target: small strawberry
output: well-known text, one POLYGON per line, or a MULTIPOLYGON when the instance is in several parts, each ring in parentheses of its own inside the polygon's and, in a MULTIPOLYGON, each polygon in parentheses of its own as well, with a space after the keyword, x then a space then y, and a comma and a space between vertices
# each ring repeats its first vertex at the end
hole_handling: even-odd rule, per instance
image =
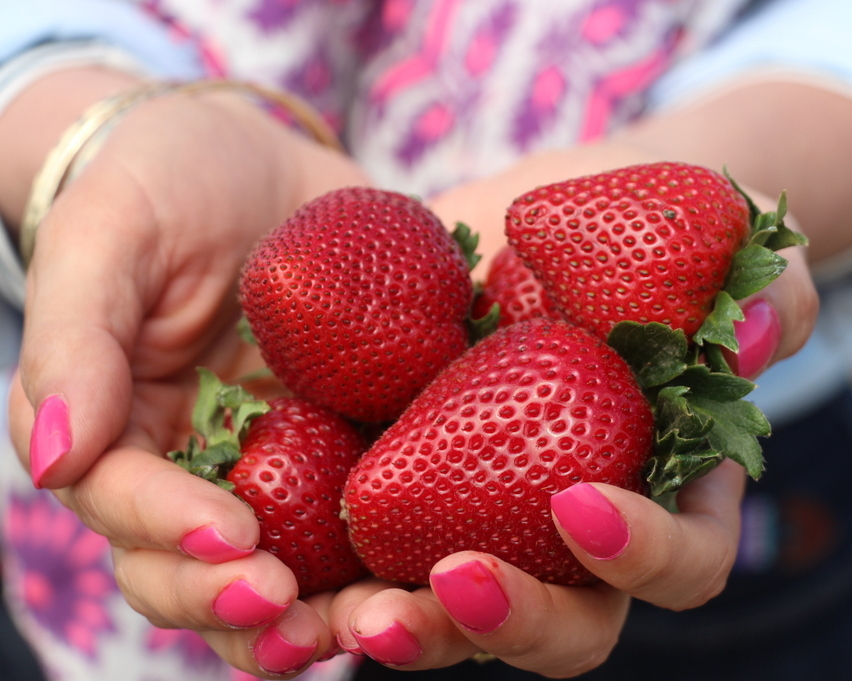
POLYGON ((542 316, 559 320, 561 317, 554 303, 530 269, 525 266, 520 258, 511 247, 505 246, 497 254, 491 264, 485 280, 475 298, 471 316, 474 320, 486 318, 495 304, 499 306, 499 326, 507 326, 514 323, 542 316))
POLYGON ((549 496, 579 481, 605 482, 644 492, 643 470, 652 453, 654 427, 651 409, 628 365, 610 348, 584 330, 567 323, 540 318, 499 329, 454 361, 428 386, 364 456, 352 472, 345 489, 344 510, 353 544, 370 571, 384 579, 425 585, 433 563, 452 552, 467 549, 489 552, 550 583, 579 584, 590 581, 590 575, 566 548, 550 517, 549 496))
POLYGON ((189 471, 232 491, 252 508, 260 524, 261 533, 258 548, 276 556, 292 570, 299 586, 300 597, 345 586, 365 574, 365 568, 352 550, 344 521, 340 517, 342 489, 349 472, 366 447, 359 434, 351 424, 335 413, 300 398, 282 397, 265 402, 254 399, 240 387, 223 385, 210 371, 201 370, 201 387, 193 418, 194 427, 204 439, 204 450, 193 436, 187 452, 173 452, 170 458, 189 471))
POLYGON ((426 206, 411 197, 378 189, 354 187, 332 191, 304 205, 293 216, 262 239, 245 264, 240 284, 240 302, 266 364, 286 386, 298 394, 355 420, 376 422, 392 420, 445 365, 468 348, 467 318, 472 297, 470 244, 460 245, 426 206))

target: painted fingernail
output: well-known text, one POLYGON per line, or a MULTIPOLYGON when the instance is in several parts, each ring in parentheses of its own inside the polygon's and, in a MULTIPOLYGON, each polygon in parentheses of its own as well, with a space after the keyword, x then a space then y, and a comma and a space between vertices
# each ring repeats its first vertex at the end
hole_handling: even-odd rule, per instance
POLYGON ((229 626, 244 628, 256 627, 270 622, 286 610, 287 604, 278 604, 268 600, 262 596, 245 580, 238 579, 225 587, 213 602, 213 611, 216 617, 229 626))
POLYGON ((584 551, 594 558, 601 560, 607 560, 615 558, 623 552, 629 542, 630 534, 628 526, 616 507, 592 485, 585 483, 579 483, 551 496, 551 507, 560 525, 584 551))
POLYGON ((243 549, 234 546, 225 540, 215 527, 211 525, 207 525, 195 529, 184 535, 180 541, 179 547, 182 552, 193 557, 208 563, 221 563, 250 555, 255 548, 243 549))
POLYGON ((31 435, 30 448, 30 461, 32 481, 36 488, 41 488, 44 475, 61 457, 70 451, 72 442, 67 402, 58 395, 50 395, 40 405, 37 411, 31 435))
POLYGON ((734 322, 735 333, 739 346, 739 352, 727 356, 729 363, 737 375, 749 379, 756 377, 765 369, 776 352, 780 343, 781 335, 781 327, 777 313, 773 306, 764 300, 754 300, 743 308, 744 320, 734 322))
POLYGON ((477 633, 489 633, 495 630, 506 621, 510 613, 510 605, 506 595, 496 578, 481 562, 473 560, 462 564, 448 571, 432 574, 430 580, 433 591, 451 616, 467 629, 477 633))
POLYGON ((258 636, 253 649, 253 654, 256 662, 265 672, 276 674, 283 674, 295 672, 304 667, 313 655, 317 647, 316 643, 310 646, 300 646, 292 643, 285 639, 276 627, 269 627, 258 636))
POLYGON ((354 631, 352 633, 361 649, 370 657, 381 664, 392 666, 402 666, 412 663, 422 654, 422 650, 416 638, 399 622, 395 622, 386 629, 378 634, 367 636, 354 631))

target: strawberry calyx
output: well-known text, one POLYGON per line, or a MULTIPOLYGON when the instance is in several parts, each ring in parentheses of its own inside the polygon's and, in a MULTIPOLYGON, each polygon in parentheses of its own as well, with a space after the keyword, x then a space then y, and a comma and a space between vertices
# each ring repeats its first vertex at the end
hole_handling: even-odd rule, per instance
POLYGON ((459 246, 464 257, 468 265, 468 270, 473 270, 482 258, 481 254, 476 252, 479 242, 479 234, 472 231, 469 226, 462 222, 456 221, 454 231, 450 234, 459 246))
POLYGON ((199 392, 192 414, 192 424, 195 434, 191 435, 186 449, 169 452, 168 457, 175 463, 191 473, 216 484, 229 491, 233 491, 234 485, 224 477, 241 456, 240 445, 252 420, 270 410, 270 406, 267 402, 257 399, 240 386, 224 384, 212 371, 202 367, 197 369, 199 374, 199 392))
POLYGON ((496 331, 499 325, 501 317, 501 308, 499 303, 493 303, 489 308, 487 313, 483 316, 478 318, 468 317, 468 331, 470 339, 470 344, 474 345, 481 340, 496 331))
POLYGON ((775 211, 761 212, 750 198, 725 170, 725 176, 746 201, 750 215, 750 230, 745 244, 734 256, 723 287, 716 297, 712 310, 693 337, 692 342, 707 349, 709 360, 724 369, 722 355, 715 346, 722 346, 735 353, 739 349, 733 322, 743 320, 744 316, 737 302, 760 291, 777 278, 785 270, 788 263, 777 251, 788 247, 807 244, 807 238, 791 229, 784 223, 787 207, 786 193, 781 192, 775 211))
POLYGON ((744 399, 756 387, 753 382, 735 375, 724 358, 723 347, 735 353, 739 348, 733 322, 744 320, 744 315, 737 301, 759 292, 783 272, 788 262, 775 251, 791 246, 807 244, 807 239, 783 224, 787 208, 785 193, 781 194, 775 211, 761 213, 748 195, 728 176, 729 181, 745 198, 750 211, 751 225, 745 245, 735 254, 724 287, 717 295, 711 312, 691 339, 681 330, 659 323, 619 322, 610 332, 607 341, 631 366, 654 409, 656 428, 655 452, 645 471, 652 498, 664 499, 688 482, 704 475, 728 457, 742 465, 751 477, 758 479, 765 468, 759 438, 771 435, 771 425, 757 406, 744 399))
POLYGON ((756 385, 750 381, 735 375, 729 370, 717 370, 703 362, 695 346, 689 344, 684 332, 656 322, 645 324, 627 321, 614 326, 607 341, 630 365, 653 408, 656 427, 655 451, 645 472, 652 497, 660 497, 676 491, 685 484, 706 474, 726 458, 736 461, 755 479, 759 478, 764 468, 761 446, 757 438, 771 434, 769 422, 755 405, 743 399, 756 385))

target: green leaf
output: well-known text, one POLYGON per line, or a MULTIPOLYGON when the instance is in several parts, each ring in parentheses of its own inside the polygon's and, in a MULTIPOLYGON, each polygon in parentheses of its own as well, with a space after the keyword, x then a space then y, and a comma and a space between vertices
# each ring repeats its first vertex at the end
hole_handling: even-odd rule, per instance
POLYGON ((689 398, 690 389, 685 386, 669 386, 661 390, 658 396, 655 409, 658 433, 655 445, 655 452, 646 469, 646 479, 649 484, 652 496, 657 497, 672 493, 688 482, 704 475, 724 460, 722 454, 713 448, 707 437, 714 425, 712 418, 708 418, 692 409, 689 398))
POLYGON ((475 233, 465 224, 461 222, 456 222, 455 228, 452 234, 453 239, 458 243, 467 262, 469 270, 473 270, 480 260, 482 256, 476 252, 479 241, 479 235, 475 233))
POLYGON ((214 373, 204 367, 198 369, 200 386, 192 417, 193 429, 203 437, 208 447, 214 444, 231 441, 238 442, 244 433, 244 428, 251 419, 269 410, 269 406, 263 401, 257 400, 241 386, 224 384, 214 373), (229 412, 232 422, 229 428, 225 424, 229 412))
POLYGON ((777 278, 786 268, 787 260, 764 246, 755 244, 745 247, 734 256, 724 289, 732 298, 739 300, 747 297, 759 291, 777 278))
POLYGON ((724 356, 721 346, 710 343, 703 346, 703 350, 705 355, 705 360, 712 371, 722 373, 732 374, 733 373, 724 356))
POLYGON ((711 371, 710 367, 700 364, 689 367, 678 379, 679 386, 688 388, 690 396, 695 396, 715 400, 719 402, 734 402, 743 398, 753 391, 755 384, 748 380, 730 373, 711 371))
POLYGON ((688 397, 689 387, 676 385, 663 388, 658 394, 655 406, 655 414, 659 442, 664 442, 670 433, 675 433, 678 438, 677 442, 671 442, 669 451, 683 453, 686 449, 674 447, 681 440, 698 441, 703 439, 707 434, 712 426, 712 420, 708 420, 692 410, 688 397))
POLYGON ((713 421, 713 426, 708 435, 708 439, 713 448, 743 466, 751 477, 758 480, 764 469, 762 450, 756 437, 770 435, 771 429, 767 419, 755 405, 744 400, 733 402, 722 402, 693 395, 690 401, 691 406, 696 412, 713 421))
POLYGON ((630 366, 637 377, 641 386, 646 389, 662 385, 678 376, 688 366, 684 360, 688 349, 687 336, 680 330, 674 330, 667 325, 654 322, 646 324, 630 321, 615 324, 606 341, 630 366))
POLYGON ((252 420, 271 409, 265 401, 255 399, 251 394, 240 386, 223 384, 213 372, 201 366, 198 370, 199 378, 199 390, 192 416, 192 423, 197 435, 190 436, 186 450, 170 452, 168 456, 173 462, 197 476, 215 483, 226 489, 233 489, 232 484, 222 479, 241 456, 241 441, 252 420), (203 438, 203 447, 198 439, 203 438))
POLYGON ((734 321, 742 321, 744 317, 742 310, 732 296, 727 291, 721 290, 716 297, 713 310, 705 319, 701 326, 693 337, 693 341, 697 344, 703 344, 712 343, 723 346, 734 352, 738 351, 738 343, 735 332, 734 321))
POLYGON ((471 345, 475 344, 479 341, 491 334, 498 328, 501 316, 501 312, 499 303, 493 303, 486 314, 482 317, 477 319, 472 318, 468 318, 468 332, 471 345))
POLYGON ((676 492, 684 485, 707 474, 717 466, 724 458, 717 452, 709 448, 705 449, 698 448, 694 452, 666 457, 652 457, 646 472, 646 479, 649 484, 651 496, 657 498, 676 492))
POLYGON ((751 198, 739 185, 730 174, 726 166, 722 169, 724 175, 732 185, 736 191, 740 193, 745 200, 749 209, 750 217, 750 223, 753 224, 760 213, 760 210, 751 198))

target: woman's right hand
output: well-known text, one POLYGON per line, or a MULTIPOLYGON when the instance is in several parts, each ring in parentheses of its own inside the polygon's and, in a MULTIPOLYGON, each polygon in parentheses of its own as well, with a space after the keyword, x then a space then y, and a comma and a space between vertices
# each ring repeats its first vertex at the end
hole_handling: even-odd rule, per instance
MULTIPOLYGON (((206 366, 228 381, 263 366, 256 350, 238 338, 235 282, 245 257, 256 240, 304 202, 337 186, 369 183, 357 166, 341 153, 325 148, 282 124, 243 95, 227 92, 188 95, 170 94, 143 103, 120 119, 88 166, 62 190, 42 224, 28 274, 24 332, 19 370, 10 401, 10 428, 17 452, 36 486, 50 489, 90 527, 110 540, 115 550, 116 576, 129 603, 158 625, 202 630, 221 657, 238 667, 262 676, 263 655, 280 665, 282 648, 294 654, 290 661, 300 667, 327 651, 331 637, 319 611, 296 600, 294 575, 271 555, 254 550, 259 531, 256 519, 241 501, 166 461, 162 453, 185 446, 197 384, 196 366, 206 366), (270 633, 265 647, 255 642, 256 624, 276 620, 279 632, 293 632, 289 643, 270 633)), ((68 110, 62 92, 86 92, 134 86, 127 77, 71 68, 45 78, 19 98, 0 122, 0 139, 10 139, 9 124, 22 123, 21 136, 40 132, 31 126, 50 118, 46 105, 68 110)), ((18 175, 32 175, 33 159, 22 157, 18 175)), ((21 206, 20 196, 2 205, 21 206)))
MULTIPOLYGON (((242 94, 218 91, 192 95, 169 94, 143 103, 121 118, 89 165, 60 193, 38 231, 34 256, 29 270, 20 374, 28 403, 15 403, 14 435, 37 486, 60 488, 77 480, 126 429, 140 427, 135 403, 146 392, 172 389, 186 397, 196 381, 195 367, 206 366, 227 379, 261 365, 257 353, 238 340, 234 327, 239 315, 234 286, 244 259, 255 241, 307 200, 339 185, 368 183, 362 172, 345 155, 323 147, 284 125, 242 94), (27 457, 31 415, 36 412, 32 457, 27 457), (44 437, 48 428, 56 437, 44 437)), ((164 432, 188 427, 188 410, 162 412, 163 421, 148 424, 161 440, 164 432)), ((76 70, 52 76, 52 80, 90 75, 76 70)))

